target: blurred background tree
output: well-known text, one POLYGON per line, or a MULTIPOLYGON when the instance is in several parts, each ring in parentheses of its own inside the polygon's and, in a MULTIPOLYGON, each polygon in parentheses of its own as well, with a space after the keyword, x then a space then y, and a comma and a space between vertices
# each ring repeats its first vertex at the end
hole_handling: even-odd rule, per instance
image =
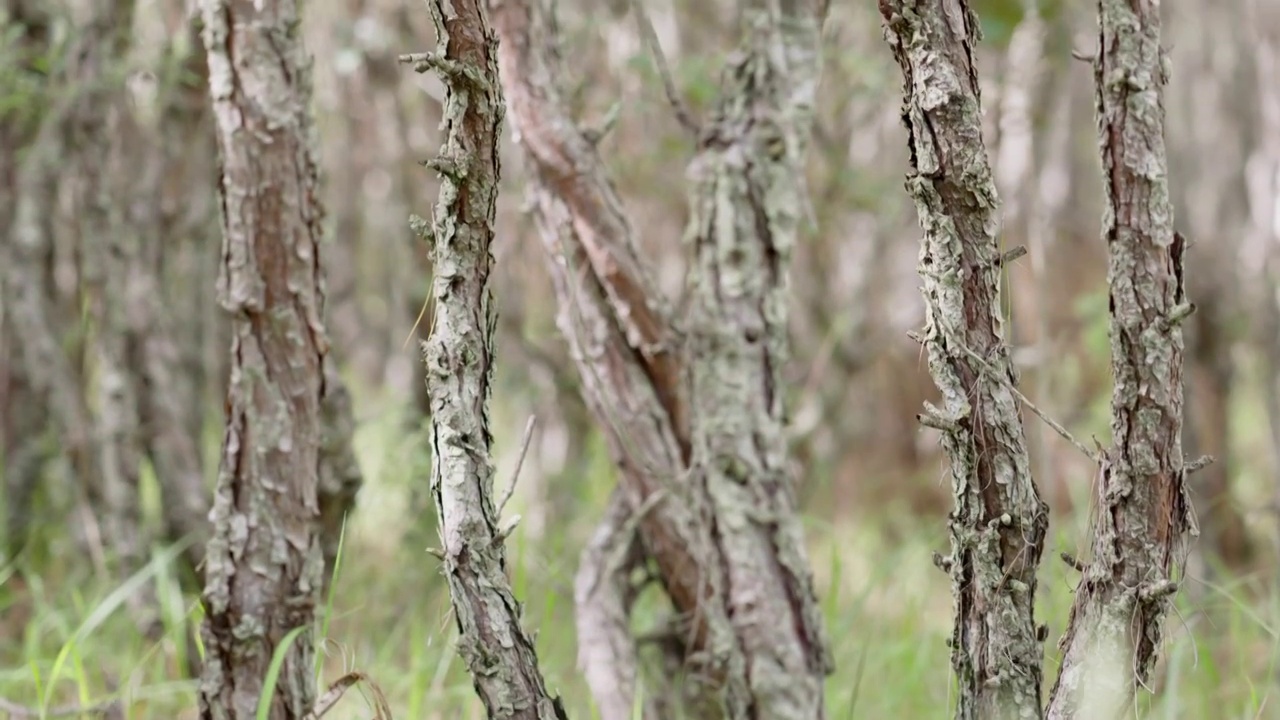
MULTIPOLYGON (((139 0, 120 23, 130 41, 95 79, 74 72, 101 2, 5 0, 0 31, 0 450, 3 454, 5 549, 0 574, 0 696, 28 706, 120 698, 133 717, 190 717, 197 694, 188 674, 189 630, 202 620, 192 587, 164 549, 177 536, 173 488, 190 462, 211 490, 222 430, 229 336, 214 299, 220 244, 215 156, 199 38, 182 0, 139 0), (92 350, 112 321, 91 302, 96 261, 116 242, 138 243, 130 261, 155 280, 143 297, 162 312, 143 327, 172 338, 167 410, 137 399, 137 518, 141 546, 128 572, 111 569, 117 552, 94 518, 109 508, 86 494, 100 476, 103 358, 92 350), (50 127, 86 86, 105 94, 114 115, 93 116, 79 138, 50 127), (87 223, 84 162, 106 162, 111 222, 87 223), (160 629, 144 637, 124 601, 147 587, 160 629)), ((789 437, 817 586, 838 669, 826 692, 831 717, 917 716, 942 712, 953 702, 945 640, 950 628, 949 582, 927 559, 944 546, 950 494, 936 431, 919 428, 914 417, 935 391, 911 332, 924 324, 916 266, 920 231, 901 177, 908 166, 898 72, 870 3, 832 3, 823 36, 825 63, 807 169, 815 223, 803 230, 793 258, 789 437)), ((424 548, 435 543, 419 341, 429 326, 430 255, 404 219, 427 214, 438 188, 417 165, 437 150, 443 90, 437 79, 398 68, 395 56, 431 45, 429 15, 400 0, 307 2, 303 30, 313 60, 314 106, 327 228, 328 328, 353 407, 355 456, 366 482, 346 526, 333 592, 322 610, 322 672, 329 679, 354 666, 372 676, 403 718, 479 717, 482 711, 454 650, 445 583, 424 548)), ((1191 481, 1202 533, 1153 683, 1162 693, 1140 697, 1138 712, 1149 717, 1259 717, 1275 707, 1280 611, 1275 587, 1280 421, 1280 310, 1275 290, 1280 234, 1280 18, 1269 0, 1164 5, 1164 37, 1172 62, 1166 136, 1177 225, 1190 241, 1188 292, 1199 308, 1187 333, 1185 450, 1219 459, 1191 481)), ((1109 438, 1107 309, 1092 71, 1072 55, 1091 56, 1096 40, 1094 8, 1061 2, 975 1, 987 38, 979 47, 985 138, 1005 208, 1000 243, 1030 250, 1005 273, 1004 310, 1023 393, 1080 438, 1109 438)), ((581 399, 579 379, 555 323, 556 304, 534 221, 523 201, 528 171, 510 138, 504 145, 493 280, 498 310, 493 416, 498 479, 512 477, 528 417, 538 418, 511 507, 524 518, 508 543, 514 594, 523 599, 546 679, 574 717, 590 717, 589 693, 578 669, 571 597, 575 568, 617 481, 607 447, 581 399)), ((680 241, 690 216, 685 168, 694 144, 673 113, 628 4, 558 0, 553 6, 565 99, 575 120, 595 126, 616 107, 616 123, 598 146, 662 291, 677 297, 689 257, 680 241)), ((1026 423, 1034 474, 1052 513, 1037 613, 1059 637, 1077 575, 1051 558, 1084 548, 1094 464, 1029 416, 1026 423)), ((680 93, 696 117, 707 117, 716 97, 717 73, 736 40, 736 2, 644 1, 680 93)), ((657 597, 638 598, 637 623, 656 623, 663 608, 657 597)), ((327 717, 367 717, 356 698, 327 717)), ((140 372, 135 398, 148 398, 152 382, 140 372)), ((1046 648, 1046 674, 1056 667, 1056 651, 1046 648)))

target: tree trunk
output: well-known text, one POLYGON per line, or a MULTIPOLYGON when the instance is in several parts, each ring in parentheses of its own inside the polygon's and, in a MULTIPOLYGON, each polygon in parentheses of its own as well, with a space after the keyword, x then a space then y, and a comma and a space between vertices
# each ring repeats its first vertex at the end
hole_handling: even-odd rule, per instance
POLYGON ((951 465, 954 508, 950 516, 952 554, 939 562, 951 574, 955 607, 951 663, 959 684, 958 719, 1040 717, 1043 639, 1034 617, 1036 574, 1048 525, 1047 509, 1034 484, 1015 390, 1016 377, 1003 336, 998 287, 1003 260, 995 237, 1000 224, 997 195, 982 137, 980 101, 974 54, 978 20, 963 0, 881 0, 886 36, 904 76, 903 119, 908 131, 912 165, 907 181, 924 234, 919 264, 927 313, 923 340, 930 370, 944 401, 941 408, 927 405, 920 422, 939 431, 951 465))
POLYGON ((302 629, 288 649, 269 707, 272 720, 304 717, 315 702, 312 627, 323 565, 317 532, 326 358, 329 348, 322 321, 324 294, 320 255, 322 233, 316 161, 311 145, 309 62, 301 49, 297 3, 287 0, 266 4, 252 0, 201 0, 210 89, 220 154, 223 243, 219 301, 232 320, 231 367, 226 402, 226 430, 211 519, 214 527, 206 553, 204 646, 206 651, 200 693, 201 717, 207 720, 254 718, 266 671, 277 647, 293 629, 302 629))
POLYGON ((1168 63, 1160 43, 1159 3, 1152 0, 1099 0, 1100 43, 1094 63, 1099 137, 1106 195, 1102 234, 1108 245, 1113 377, 1112 416, 1113 447, 1102 460, 1096 488, 1091 558, 1077 590, 1068 627, 1060 646, 1064 653, 1062 669, 1050 700, 1048 717, 1103 719, 1129 714, 1136 686, 1148 682, 1161 640, 1163 620, 1178 586, 1174 576, 1185 559, 1183 540, 1191 526, 1182 453, 1182 321, 1192 309, 1184 294, 1183 265, 1185 242, 1174 232, 1165 158, 1163 89, 1168 63))
POLYGON ((497 40, 489 26, 482 0, 438 1, 429 4, 441 50, 407 57, 419 72, 438 70, 446 89, 444 114, 446 136, 439 154, 429 165, 440 174, 442 183, 429 236, 432 243, 434 316, 429 336, 423 347, 432 425, 432 490, 440 522, 443 562, 460 636, 460 651, 490 719, 562 720, 567 717, 559 699, 548 693, 538 666, 534 643, 521 627, 521 609, 508 581, 504 541, 511 528, 500 526, 501 507, 495 503, 488 409, 493 371, 493 334, 496 318, 488 282, 493 262, 491 253, 500 173, 499 146, 504 109, 496 56, 497 40))
POLYGON ((713 545, 713 581, 732 627, 737 649, 712 659, 726 675, 711 686, 725 698, 728 718, 824 718, 823 682, 832 665, 798 516, 796 485, 788 455, 785 370, 791 357, 788 330, 790 265, 802 220, 812 221, 812 207, 805 191, 804 166, 821 66, 820 31, 825 10, 816 0, 787 3, 781 17, 770 17, 763 7, 748 3, 746 40, 722 75, 719 102, 711 123, 701 130, 698 154, 689 168, 691 217, 686 235, 694 251, 686 286, 690 320, 687 347, 690 384, 689 431, 692 449, 690 482, 713 545))
MULTIPOLYGON (((0 426, 0 450, 4 457, 5 537, 0 550, 6 562, 11 562, 27 545, 32 524, 31 509, 45 462, 54 453, 54 443, 48 428, 50 421, 48 404, 23 357, 22 326, 16 314, 14 290, 4 273, 0 273, 0 369, 0 407, 7 408, 0 426)), ((0 224, 0 267, 36 272, 43 278, 43 258, 29 257, 30 263, 25 269, 19 259, 13 220, 20 191, 20 152, 30 144, 39 130, 39 112, 24 114, 14 108, 0 116, 0 224)), ((37 60, 48 51, 49 19, 21 0, 9 0, 4 5, 6 33, 11 24, 21 25, 22 33, 15 38, 14 65, 6 71, 26 82, 13 82, 11 93, 29 92, 37 98, 24 99, 26 108, 41 108, 45 103, 38 96, 42 74, 37 71, 37 60)))
POLYGON ((631 547, 625 534, 636 530, 678 615, 666 633, 682 658, 692 707, 698 717, 822 718, 822 680, 831 666, 796 518, 793 481, 787 473, 779 373, 786 355, 784 290, 788 256, 804 206, 797 181, 818 74, 817 45, 824 8, 813 2, 788 3, 781 17, 751 12, 746 42, 725 75, 718 114, 700 136, 690 231, 699 265, 689 284, 696 323, 687 345, 637 248, 636 238, 594 147, 598 133, 581 131, 567 114, 556 80, 549 24, 538 5, 524 0, 489 0, 501 39, 500 58, 512 119, 534 176, 530 189, 559 307, 558 322, 582 378, 585 399, 605 435, 622 477, 619 496, 631 514, 622 524, 614 507, 582 559, 577 596, 583 668, 605 719, 628 718, 635 701, 636 650, 625 621, 627 553, 600 550, 631 547))

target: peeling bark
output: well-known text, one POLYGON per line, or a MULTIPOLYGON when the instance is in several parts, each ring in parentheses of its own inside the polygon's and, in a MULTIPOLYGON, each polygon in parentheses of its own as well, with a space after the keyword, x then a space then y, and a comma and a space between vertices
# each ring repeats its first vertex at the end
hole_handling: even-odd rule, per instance
POLYGON ((252 0, 201 0, 210 89, 220 155, 221 213, 224 238, 218 300, 232 319, 231 369, 226 401, 226 432, 211 518, 214 532, 206 551, 204 646, 206 650, 200 693, 200 715, 207 720, 253 717, 273 653, 289 631, 304 628, 288 649, 269 710, 272 720, 304 717, 315 702, 312 628, 323 564, 316 532, 326 354, 330 350, 322 322, 324 291, 320 257, 322 211, 311 133, 309 68, 300 40, 297 3, 287 0, 266 4, 252 0))
POLYGON ((903 119, 909 134, 911 165, 906 187, 915 200, 924 237, 919 262, 926 307, 924 344, 931 373, 944 401, 939 409, 928 404, 920 422, 941 431, 944 449, 950 459, 954 505, 949 521, 952 551, 940 564, 951 574, 955 607, 951 662, 960 687, 956 718, 1037 718, 1041 716, 1042 636, 1034 616, 1036 574, 1048 525, 1047 510, 1033 481, 1025 435, 1014 390, 1017 380, 1004 337, 998 296, 1001 255, 995 238, 1000 224, 999 202, 982 136, 980 99, 974 56, 978 20, 963 0, 880 0, 886 38, 905 77, 903 119))
POLYGON ((460 637, 459 650, 490 718, 543 720, 567 718, 559 699, 549 693, 540 671, 533 641, 521 626, 521 608, 512 591, 507 575, 504 539, 510 528, 500 527, 499 508, 495 506, 488 409, 493 369, 493 332, 496 319, 488 281, 493 262, 491 251, 500 171, 499 144, 504 109, 496 59, 497 38, 489 27, 482 0, 437 0, 429 5, 439 41, 439 52, 410 57, 418 71, 438 70, 445 84, 444 141, 438 156, 427 164, 440 174, 442 184, 429 235, 433 246, 435 312, 429 336, 423 347, 432 424, 432 491, 440 520, 443 570, 448 583, 460 637))
POLYGON ((1180 323, 1193 309, 1184 294, 1184 240, 1174 232, 1165 154, 1163 88, 1168 76, 1167 59, 1160 45, 1159 3, 1152 0, 1098 0, 1100 46, 1094 63, 1099 141, 1107 196, 1101 232, 1108 245, 1113 377, 1112 416, 1113 447, 1103 459, 1096 485, 1091 559, 1078 586, 1068 626, 1060 645, 1064 653, 1062 669, 1050 699, 1049 718, 1108 718, 1128 715, 1137 685, 1147 683, 1161 642, 1163 621, 1178 587, 1175 577, 1185 559, 1184 538, 1192 528, 1181 446, 1183 338, 1180 323))
MULTIPOLYGON (((785 466, 784 417, 779 375, 785 355, 785 270, 802 208, 797 169, 807 143, 810 107, 817 80, 818 38, 825 6, 809 2, 783 3, 781 14, 751 13, 746 40, 726 71, 718 115, 700 139, 690 234, 700 264, 690 279, 694 332, 686 338, 637 253, 635 236, 590 138, 568 115, 556 84, 550 27, 539 6, 526 0, 490 0, 511 116, 533 176, 530 192, 559 304, 558 323, 580 373, 585 399, 605 435, 621 474, 620 492, 643 544, 678 615, 669 633, 682 653, 690 708, 700 717, 822 718, 822 680, 831 666, 795 515, 794 487, 785 466)), ((613 591, 579 594, 578 623, 609 635, 587 639, 580 662, 600 663, 583 669, 606 720, 630 718, 636 664, 618 633, 623 578, 601 563, 595 545, 584 553, 579 577, 595 577, 613 591)), ((601 544, 628 547, 608 519, 596 534, 601 544)))

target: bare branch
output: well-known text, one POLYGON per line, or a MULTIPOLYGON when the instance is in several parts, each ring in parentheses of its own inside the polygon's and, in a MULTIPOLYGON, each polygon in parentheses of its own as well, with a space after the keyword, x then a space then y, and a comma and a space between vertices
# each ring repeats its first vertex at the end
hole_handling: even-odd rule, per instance
POLYGON ((643 0, 630 0, 630 5, 635 16, 639 31, 652 56, 668 101, 681 125, 697 139, 700 132, 700 125, 685 104, 675 84, 655 30, 649 17, 643 6, 643 0))

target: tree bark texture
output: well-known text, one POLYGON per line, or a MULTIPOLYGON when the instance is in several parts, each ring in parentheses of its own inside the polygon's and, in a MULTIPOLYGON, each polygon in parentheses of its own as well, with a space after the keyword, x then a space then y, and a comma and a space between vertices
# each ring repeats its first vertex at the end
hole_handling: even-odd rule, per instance
POLYGON ((223 246, 218 300, 232 318, 231 369, 226 401, 226 430, 211 519, 214 531, 206 552, 204 645, 206 650, 200 693, 201 717, 210 720, 253 718, 273 651, 293 628, 306 628, 290 645, 269 707, 272 719, 300 718, 310 711, 315 698, 313 641, 311 635, 323 564, 317 533, 319 506, 317 490, 322 440, 322 401, 326 393, 325 362, 329 347, 322 322, 324 290, 320 258, 322 212, 311 135, 309 63, 302 49, 297 4, 289 0, 267 4, 251 0, 203 0, 204 41, 208 56, 210 89, 220 155, 223 246))
POLYGON ((497 44, 481 0, 436 1, 429 4, 439 40, 438 52, 408 57, 419 71, 438 70, 445 84, 444 141, 439 155, 427 164, 440 174, 442 184, 429 237, 433 245, 433 293, 435 310, 431 330, 423 348, 431 415, 433 452, 431 487, 440 521, 444 573, 448 582, 460 638, 460 650, 489 718, 543 720, 567 717, 558 699, 549 693, 538 666, 534 643, 521 626, 521 608, 512 591, 507 574, 503 529, 493 494, 494 477, 488 409, 493 371, 493 334, 496 318, 488 282, 494 259, 491 254, 500 171, 499 144, 504 109, 497 65, 497 44))
POLYGON ((1112 369, 1112 448, 1103 459, 1096 485, 1091 558, 1077 590, 1067 631, 1061 642, 1063 669, 1053 690, 1048 713, 1049 718, 1107 718, 1128 716, 1137 684, 1146 684, 1156 660, 1164 619, 1178 586, 1174 577, 1185 559, 1184 537, 1192 527, 1181 448, 1183 339, 1180 323, 1193 309, 1184 293, 1183 264, 1186 243, 1174 232, 1165 154, 1163 88, 1168 76, 1167 59, 1160 44, 1159 3, 1152 0, 1099 0, 1100 43, 1094 63, 1098 129, 1106 198, 1101 231, 1109 250, 1112 369))
POLYGON ((54 453, 54 441, 49 431, 50 413, 38 381, 23 357, 22 321, 16 316, 16 289, 6 276, 10 269, 39 273, 26 281, 43 287, 43 263, 33 256, 19 257, 13 220, 20 190, 19 179, 22 150, 28 147, 39 131, 39 109, 45 105, 41 96, 41 83, 47 76, 39 70, 39 58, 48 52, 49 18, 24 1, 10 0, 3 5, 6 23, 21 26, 21 34, 15 37, 8 56, 12 93, 29 93, 35 98, 24 104, 27 112, 13 108, 0 115, 0 224, 0 269, 0 337, 0 406, 8 409, 0 423, 0 443, 5 461, 4 484, 6 508, 4 545, 0 549, 7 561, 17 556, 29 542, 32 506, 44 464, 54 453))
POLYGON ((1038 718, 1041 714, 1042 636, 1034 615, 1036 576, 1048 523, 1047 510, 1034 483, 1015 389, 1017 380, 1003 334, 998 292, 1002 261, 996 238, 1000 223, 998 198, 982 136, 981 108, 973 48, 978 38, 977 19, 964 0, 881 0, 886 38, 905 77, 903 119, 909 134, 911 166, 906 185, 915 202, 924 235, 919 266, 926 306, 925 346, 930 372, 942 396, 942 407, 927 405, 920 422, 939 430, 951 467, 954 508, 950 516, 951 554, 939 562, 951 574, 955 607, 951 662, 960 687, 956 718, 1038 718))
POLYGON ((717 114, 699 138, 689 235, 697 266, 690 278, 693 333, 686 339, 638 252, 635 236, 596 151, 597 131, 582 131, 568 115, 557 84, 550 29, 541 8, 526 0, 489 0, 501 42, 500 60, 512 121, 533 177, 530 190, 559 306, 558 323, 580 373, 585 399, 604 434, 621 475, 620 502, 629 505, 630 517, 622 524, 614 507, 582 558, 577 591, 581 664, 605 720, 630 717, 635 700, 635 647, 627 647, 626 590, 615 579, 628 565, 628 533, 636 530, 678 615, 670 634, 681 650, 692 709, 701 717, 822 718, 822 681, 831 665, 798 527, 792 482, 785 468, 782 401, 777 374, 785 357, 784 279, 802 208, 797 169, 807 143, 809 115, 818 75, 817 49, 824 5, 790 1, 768 12, 750 12, 745 43, 725 71, 717 114))
POLYGON ((788 314, 790 266, 802 219, 812 210, 804 186, 804 166, 821 66, 821 29, 824 11, 815 0, 793 0, 771 10, 767 4, 747 4, 745 41, 722 73, 719 104, 699 140, 699 152, 689 168, 691 217, 686 235, 694 256, 685 282, 689 311, 687 358, 690 381, 689 430, 692 447, 692 484, 713 544, 711 571, 738 647, 720 658, 729 717, 823 718, 823 679, 833 669, 799 520, 795 481, 789 466, 784 372, 789 360, 788 314))

